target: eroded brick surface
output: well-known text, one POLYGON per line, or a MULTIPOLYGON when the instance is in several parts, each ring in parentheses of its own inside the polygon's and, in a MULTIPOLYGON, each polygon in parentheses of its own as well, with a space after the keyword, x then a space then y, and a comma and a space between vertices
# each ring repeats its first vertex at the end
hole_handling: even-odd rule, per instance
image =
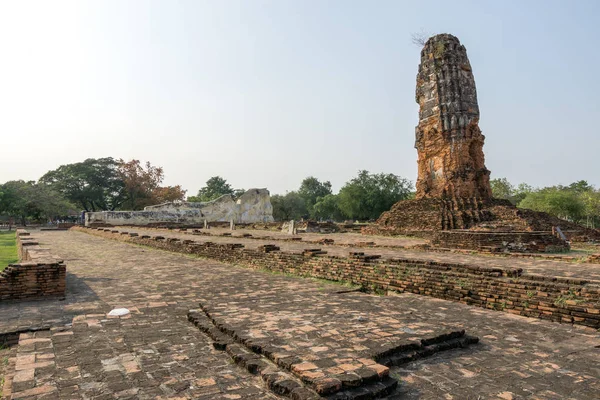
MULTIPOLYGON (((251 390, 258 399, 273 396, 261 380, 232 364, 228 355, 213 348, 211 340, 186 320, 187 311, 203 302, 218 306, 229 305, 221 311, 223 321, 243 321, 249 334, 281 337, 284 346, 291 342, 298 354, 320 356, 344 347, 360 336, 391 333, 400 337, 422 336, 462 328, 481 339, 481 343, 466 350, 453 350, 390 370, 391 375, 402 379, 398 391, 406 398, 436 399, 443 398, 503 398, 512 397, 592 399, 599 390, 598 375, 600 337, 596 331, 505 314, 415 295, 378 296, 361 293, 335 293, 346 287, 304 279, 273 274, 107 240, 76 232, 41 233, 38 237, 69 264, 66 301, 28 303, 27 312, 31 315, 55 314, 58 320, 73 320, 73 326, 52 332, 51 341, 55 354, 56 375, 41 386, 54 384, 62 398, 81 398, 83 393, 99 395, 104 388, 110 396, 146 398, 162 397, 235 398, 238 391, 251 390), (133 311, 127 319, 106 318, 109 309, 125 306, 133 311), (326 331, 325 326, 338 333, 340 340, 310 335, 326 331), (268 331, 267 320, 284 328, 278 332, 268 331), (306 326, 305 330, 285 332, 285 326, 292 327, 306 326), (278 320, 271 313, 280 313, 286 317, 278 320), (327 320, 328 309, 333 317, 327 320)), ((25 312, 23 305, 2 305, 2 315, 25 312)), ((316 360, 302 360, 299 370, 310 371, 316 360)), ((350 374, 355 359, 335 366, 350 374)), ((360 362, 367 366, 368 358, 360 362)))
POLYGON ((227 243, 203 242, 173 237, 142 235, 120 230, 82 229, 87 233, 111 239, 140 244, 153 248, 196 255, 221 261, 269 271, 354 283, 373 290, 415 293, 455 301, 519 315, 545 319, 565 323, 574 323, 600 329, 599 303, 600 288, 598 281, 531 274, 521 268, 499 267, 489 267, 482 263, 474 264, 467 262, 440 262, 428 260, 413 260, 401 256, 385 259, 378 255, 368 255, 363 252, 350 252, 347 257, 330 256, 319 248, 306 248, 302 251, 282 251, 280 246, 265 244, 248 250, 243 243, 227 243))

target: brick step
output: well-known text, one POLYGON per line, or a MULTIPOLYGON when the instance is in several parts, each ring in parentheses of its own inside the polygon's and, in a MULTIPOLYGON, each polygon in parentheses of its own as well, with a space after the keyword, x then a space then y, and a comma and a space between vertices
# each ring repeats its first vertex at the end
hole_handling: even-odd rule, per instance
POLYGON ((403 365, 421 359, 429 357, 437 353, 458 348, 465 348, 472 344, 477 344, 480 340, 476 337, 465 335, 465 330, 442 335, 429 339, 424 339, 417 343, 413 343, 406 345, 401 345, 381 353, 374 358, 379 363, 390 367, 403 365))
POLYGON ((202 310, 189 310, 187 319, 215 341, 213 345, 216 349, 226 351, 237 364, 245 368, 252 374, 260 374, 269 389, 277 394, 299 400, 324 398, 334 400, 374 399, 389 395, 396 389, 398 382, 389 376, 389 371, 386 367, 380 374, 372 369, 363 368, 348 374, 335 375, 335 378, 323 378, 313 381, 304 377, 295 376, 295 366, 300 365, 298 357, 289 357, 285 359, 277 359, 267 343, 255 342, 251 340, 245 340, 237 335, 234 329, 224 325, 220 325, 210 314, 207 308, 200 305, 202 310))
POLYGON ((202 310, 190 310, 188 313, 188 320, 194 324, 201 331, 213 339, 214 341, 213 345, 217 350, 226 351, 237 365, 245 369, 250 373, 254 375, 260 375, 268 389, 278 395, 292 398, 300 400, 317 399, 321 397, 317 393, 305 387, 303 383, 288 373, 281 371, 276 364, 272 362, 265 357, 250 350, 241 345, 236 343, 234 339, 217 328, 206 315, 202 310))

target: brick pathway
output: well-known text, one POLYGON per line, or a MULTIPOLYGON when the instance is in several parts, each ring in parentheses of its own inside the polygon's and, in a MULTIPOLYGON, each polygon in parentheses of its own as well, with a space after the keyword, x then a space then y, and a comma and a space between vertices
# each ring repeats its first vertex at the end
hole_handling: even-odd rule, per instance
POLYGON ((481 339, 480 344, 464 349, 447 351, 391 369, 391 376, 402 381, 392 398, 425 399, 529 398, 534 399, 594 399, 600 391, 600 333, 588 329, 529 319, 420 296, 408 295, 382 297, 360 293, 338 293, 349 288, 338 285, 262 272, 106 240, 77 232, 42 232, 35 234, 67 263, 67 299, 62 302, 36 302, 0 305, 0 334, 31 325, 55 327, 50 331, 22 334, 15 365, 17 373, 9 388, 14 393, 36 395, 40 398, 276 398, 259 378, 233 364, 229 355, 213 348, 211 339, 187 321, 187 311, 203 305, 216 322, 231 326, 234 332, 254 338, 260 344, 270 344, 284 348, 303 363, 304 370, 334 375, 344 374, 335 368, 353 370, 360 358, 381 350, 381 346, 429 337, 462 329, 481 339), (127 318, 107 318, 106 313, 116 307, 128 307, 133 313, 127 318), (334 363, 318 364, 323 359, 334 363), (307 365, 312 360, 317 368, 307 365))

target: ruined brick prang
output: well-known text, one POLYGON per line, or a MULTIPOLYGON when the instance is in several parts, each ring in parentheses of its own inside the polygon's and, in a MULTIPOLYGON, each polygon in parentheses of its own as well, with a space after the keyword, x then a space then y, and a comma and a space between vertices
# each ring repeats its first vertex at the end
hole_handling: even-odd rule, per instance
POLYGON ((417 78, 416 99, 420 106, 419 124, 416 128, 416 139, 415 146, 418 152, 418 177, 416 198, 476 198, 485 200, 492 197, 489 181, 490 171, 485 168, 483 150, 484 138, 478 126, 479 110, 473 73, 464 47, 455 36, 447 34, 432 36, 423 47, 417 78))

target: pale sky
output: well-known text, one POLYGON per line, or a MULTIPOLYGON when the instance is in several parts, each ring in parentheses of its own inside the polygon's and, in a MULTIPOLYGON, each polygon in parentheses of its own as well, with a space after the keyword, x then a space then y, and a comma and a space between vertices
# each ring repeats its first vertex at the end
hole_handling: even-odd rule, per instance
POLYGON ((493 177, 506 177, 513 183, 526 182, 539 187, 584 179, 600 187, 599 133, 600 94, 600 0, 436 1, 315 1, 311 0, 179 1, 50 1, 0 0, 0 182, 16 179, 35 180, 59 165, 107 156, 148 161, 165 169, 165 185, 181 184, 191 196, 214 174, 226 178, 235 188, 266 187, 274 194, 296 189, 304 177, 311 175, 331 181, 336 191, 360 169, 397 174, 415 181, 417 168, 413 133, 418 120, 414 86, 421 49, 410 42, 412 32, 454 33, 467 48, 477 86, 487 166, 493 177))

